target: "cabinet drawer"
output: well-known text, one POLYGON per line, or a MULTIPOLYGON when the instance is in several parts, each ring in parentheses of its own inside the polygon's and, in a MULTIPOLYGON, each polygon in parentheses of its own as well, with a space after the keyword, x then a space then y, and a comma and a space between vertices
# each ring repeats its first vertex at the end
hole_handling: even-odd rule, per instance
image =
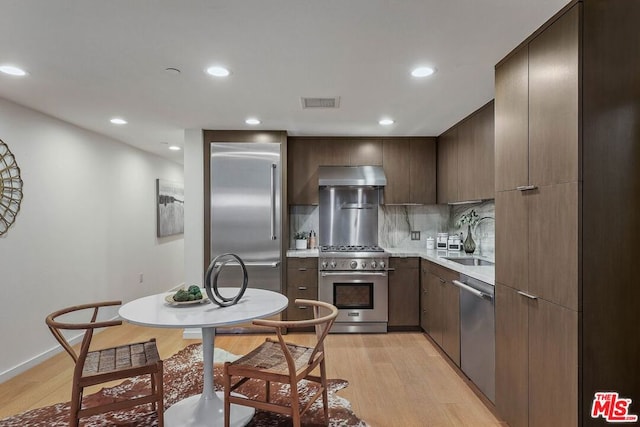
POLYGON ((318 258, 314 257, 308 257, 306 258, 287 258, 287 269, 290 270, 313 269, 318 269, 318 258))
POLYGON ((446 281, 458 280, 460 274, 456 272, 447 268, 431 262, 423 260, 423 267, 428 271, 434 275, 446 281))
POLYGON ((415 269, 419 268, 419 258, 415 257, 389 257, 389 267, 398 269, 401 268, 415 268, 415 269))
POLYGON ((289 286, 287 292, 287 296, 289 300, 289 304, 293 306, 295 299, 299 298, 303 299, 318 300, 318 290, 317 286, 309 286, 301 284, 302 285, 289 286))
MULTIPOLYGON (((287 320, 302 320, 313 319, 313 307, 309 305, 296 305, 293 298, 288 294, 289 300, 289 307, 287 307, 287 320)), ((316 300, 318 299, 318 291, 316 287, 315 292, 315 297, 307 297, 299 295, 298 294, 297 298, 304 298, 316 300)))
POLYGON ((287 320, 297 321, 298 320, 307 320, 313 318, 313 309, 311 306, 307 306, 297 305, 293 304, 293 301, 290 301, 291 305, 288 307, 286 312, 287 316, 287 320))
POLYGON ((308 287, 316 287, 317 289, 318 274, 316 269, 310 269, 305 271, 289 270, 287 276, 287 289, 292 289, 297 288, 301 286, 308 287))

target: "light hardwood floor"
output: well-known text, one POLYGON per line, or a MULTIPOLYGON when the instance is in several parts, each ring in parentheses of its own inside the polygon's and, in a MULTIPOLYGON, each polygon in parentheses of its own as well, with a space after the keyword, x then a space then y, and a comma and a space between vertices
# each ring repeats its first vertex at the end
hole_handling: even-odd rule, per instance
MULTIPOLYGON (((469 387, 466 379, 459 375, 422 333, 390 333, 386 334, 333 334, 328 336, 326 345, 328 377, 347 379, 351 385, 338 393, 350 401, 355 413, 373 427, 404 426, 504 426, 469 387)), ((69 400, 71 387, 72 363, 67 353, 61 353, 0 385, 0 419, 31 409, 69 400)), ((182 330, 147 328, 126 324, 97 334, 94 338, 95 348, 104 347, 156 337, 161 357, 167 358, 187 345, 199 341, 182 339, 182 330)), ((245 354, 264 340, 264 335, 220 335, 216 336, 216 346, 235 354, 245 354)), ((291 333, 286 340, 305 345, 311 341, 311 334, 291 333)))

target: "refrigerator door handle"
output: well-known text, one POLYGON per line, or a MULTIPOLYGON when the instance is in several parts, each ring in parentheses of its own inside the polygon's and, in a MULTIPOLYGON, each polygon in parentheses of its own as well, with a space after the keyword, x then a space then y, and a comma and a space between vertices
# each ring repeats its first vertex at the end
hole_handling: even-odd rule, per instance
POLYGON ((271 199, 271 227, 270 240, 276 240, 277 236, 275 235, 276 223, 276 187, 275 189, 276 183, 276 170, 277 164, 271 164, 271 179, 270 183, 271 195, 270 193, 271 199))
MULTIPOLYGON (((280 265, 280 261, 277 261, 273 262, 262 263, 258 262, 244 262, 245 266, 250 267, 267 267, 276 268, 280 265)), ((237 266, 241 265, 240 264, 236 262, 228 262, 223 265, 237 266)), ((220 267, 223 263, 216 263, 214 267, 216 268, 220 267)))

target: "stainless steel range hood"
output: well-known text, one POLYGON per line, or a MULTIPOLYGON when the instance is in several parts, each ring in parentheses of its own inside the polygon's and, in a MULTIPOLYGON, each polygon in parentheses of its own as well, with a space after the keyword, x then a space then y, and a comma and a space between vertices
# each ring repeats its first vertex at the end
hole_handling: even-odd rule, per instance
POLYGON ((386 178, 382 166, 319 166, 318 172, 319 186, 386 186, 386 178))

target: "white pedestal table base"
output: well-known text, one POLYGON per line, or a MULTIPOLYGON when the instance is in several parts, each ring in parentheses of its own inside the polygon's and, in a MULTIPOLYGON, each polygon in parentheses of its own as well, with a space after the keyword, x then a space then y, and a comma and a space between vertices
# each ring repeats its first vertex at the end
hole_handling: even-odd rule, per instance
MULTIPOLYGON (((224 426, 224 392, 214 392, 213 373, 215 333, 215 327, 202 327, 203 344, 203 390, 202 394, 189 397, 176 403, 165 411, 164 419, 166 427, 187 427, 224 426)), ((244 427, 256 413, 254 408, 238 405, 231 405, 230 422, 230 427, 244 427)))
MULTIPOLYGON (((211 399, 204 399, 202 395, 195 395, 178 402, 165 411, 164 417, 165 426, 169 427, 190 426, 224 426, 224 408, 223 404, 224 392, 217 392, 215 398, 211 399)), ((232 404, 231 407, 230 427, 241 427, 246 425, 253 417, 255 412, 255 408, 232 404)))

